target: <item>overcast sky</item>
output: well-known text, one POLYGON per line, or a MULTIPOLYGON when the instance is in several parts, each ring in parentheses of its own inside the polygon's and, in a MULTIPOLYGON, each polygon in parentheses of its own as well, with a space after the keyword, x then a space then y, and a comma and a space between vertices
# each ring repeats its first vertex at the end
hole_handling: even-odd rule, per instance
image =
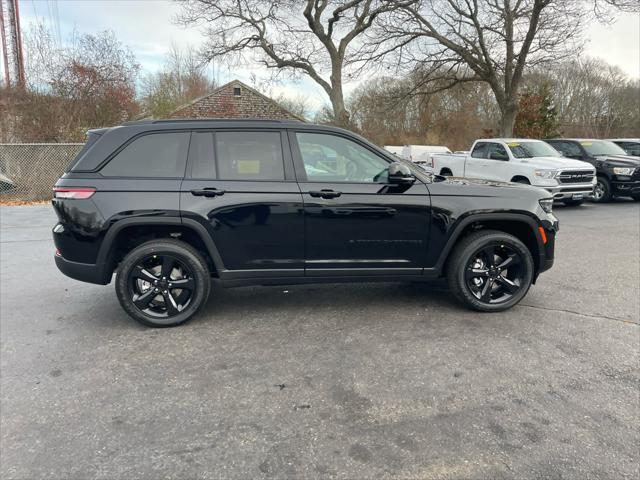
MULTIPOLYGON (((179 46, 199 46, 203 38, 196 29, 186 29, 173 24, 172 19, 179 9, 178 5, 168 0, 19 0, 22 26, 24 31, 37 20, 43 22, 54 32, 59 31, 62 43, 75 30, 80 33, 93 33, 103 30, 113 30, 118 38, 132 50, 140 63, 144 72, 156 71, 162 66, 163 58, 173 43, 179 46)), ((600 57, 617 66, 633 77, 640 78, 640 14, 623 14, 611 25, 592 24, 587 30, 588 42, 585 53, 591 56, 600 57)), ((327 101, 320 87, 308 79, 293 83, 288 82, 272 87, 271 94, 297 95, 301 93, 311 98, 315 108, 327 101)), ((237 77, 244 81, 249 81, 251 71, 247 69, 231 72, 226 67, 218 69, 217 76, 222 83, 237 77)), ((253 72, 259 77, 267 75, 257 67, 253 72)), ((347 86, 347 92, 355 85, 347 86)))

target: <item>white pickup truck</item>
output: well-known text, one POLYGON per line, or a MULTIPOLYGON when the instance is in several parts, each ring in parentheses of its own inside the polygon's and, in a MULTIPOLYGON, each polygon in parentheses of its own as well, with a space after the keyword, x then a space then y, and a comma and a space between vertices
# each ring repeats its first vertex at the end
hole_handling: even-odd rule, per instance
POLYGON ((596 181, 596 172, 594 167, 586 162, 565 158, 550 145, 540 140, 524 139, 479 139, 474 142, 469 155, 450 154, 433 155, 431 168, 440 175, 483 179, 528 184, 546 189, 557 199, 568 205, 579 205, 592 194, 596 181))

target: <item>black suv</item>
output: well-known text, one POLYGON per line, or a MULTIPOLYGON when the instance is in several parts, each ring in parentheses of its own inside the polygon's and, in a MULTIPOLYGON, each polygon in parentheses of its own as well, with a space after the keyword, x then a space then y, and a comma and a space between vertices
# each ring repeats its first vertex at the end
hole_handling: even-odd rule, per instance
POLYGON ((566 157, 585 161, 595 166, 597 175, 597 181, 592 198, 596 202, 606 202, 615 196, 623 196, 632 197, 635 201, 640 201, 640 159, 627 154, 621 147, 610 141, 591 139, 559 139, 544 140, 566 157))
POLYGON ((114 128, 89 131, 86 145, 54 188, 53 205, 60 221, 53 229, 58 269, 74 279, 107 285, 116 271, 116 293, 126 313, 149 326, 174 326, 187 320, 205 304, 213 280, 225 287, 351 281, 422 281, 446 275, 452 292, 465 304, 480 311, 501 311, 520 302, 539 273, 552 267, 557 220, 551 212, 552 198, 543 190, 527 186, 433 176, 397 158, 360 137, 342 129, 288 121, 170 120, 128 123, 114 128))

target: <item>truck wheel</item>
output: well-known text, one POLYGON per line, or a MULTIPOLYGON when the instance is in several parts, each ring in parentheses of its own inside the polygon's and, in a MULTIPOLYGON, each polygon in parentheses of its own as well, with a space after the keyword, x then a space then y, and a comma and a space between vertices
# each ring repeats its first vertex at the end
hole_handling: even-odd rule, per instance
POLYGON ((443 169, 440 173, 441 176, 452 176, 452 172, 448 169, 443 169))
POLYGON ((210 276, 206 262, 196 249, 184 242, 171 239, 160 239, 146 242, 129 252, 120 263, 115 284, 117 297, 122 307, 132 318, 145 325, 155 327, 165 327, 176 326, 187 321, 205 304, 210 292, 210 276))
POLYGON ((594 188, 594 191, 592 196, 592 200, 597 203, 602 203, 607 202, 611 200, 611 187, 609 182, 607 178, 600 176, 597 177, 597 182, 594 188))
POLYGON ((526 185, 530 185, 530 183, 528 179, 524 178, 518 178, 514 180, 514 183, 524 184, 526 185))
POLYGON ((534 273, 534 265, 531 253, 525 245, 515 236, 500 231, 482 230, 467 236, 455 246, 447 265, 447 280, 451 291, 460 302, 476 311, 491 312, 503 311, 517 304, 527 293, 531 285, 534 273))

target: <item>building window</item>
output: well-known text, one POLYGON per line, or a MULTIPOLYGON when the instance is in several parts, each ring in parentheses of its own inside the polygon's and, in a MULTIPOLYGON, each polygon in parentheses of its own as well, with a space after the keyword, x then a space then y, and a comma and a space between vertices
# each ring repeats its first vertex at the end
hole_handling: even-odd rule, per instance
POLYGON ((238 97, 241 96, 241 88, 239 87, 234 87, 234 96, 238 97))

